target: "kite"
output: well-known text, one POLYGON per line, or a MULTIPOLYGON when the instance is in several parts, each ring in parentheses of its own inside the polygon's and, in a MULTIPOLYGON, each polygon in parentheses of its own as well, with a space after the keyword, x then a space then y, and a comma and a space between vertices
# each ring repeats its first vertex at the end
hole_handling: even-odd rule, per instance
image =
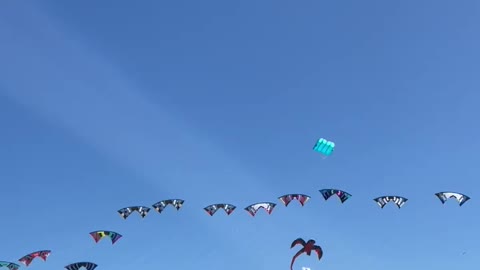
POLYGON ((459 204, 459 206, 461 206, 470 199, 470 197, 464 194, 459 193, 455 192, 440 192, 435 194, 440 200, 442 203, 443 205, 448 199, 452 198, 456 199, 459 204))
POLYGON ((380 196, 382 197, 375 198, 374 201, 382 208, 384 208, 385 205, 390 202, 393 202, 398 208, 399 210, 408 200, 408 199, 403 197, 397 196, 380 196))
POLYGON ((320 138, 316 143, 313 148, 313 150, 319 153, 325 158, 331 155, 334 150, 336 144, 323 138, 320 138))
POLYGON ((291 249, 297 245, 301 245, 302 247, 293 257, 291 262, 290 269, 293 270, 293 266, 295 261, 297 257, 304 253, 308 256, 310 256, 312 251, 316 251, 318 258, 320 261, 323 255, 323 251, 321 247, 317 245, 315 245, 316 241, 312 239, 311 239, 306 242, 301 238, 297 238, 299 239, 294 240, 291 245, 291 249))
POLYGON ((98 265, 94 263, 90 262, 76 262, 78 263, 73 263, 68 265, 63 268, 66 268, 68 270, 78 270, 83 267, 87 270, 94 270, 98 265))
POLYGON ((15 263, 4 261, 0 261, 0 268, 6 267, 7 268, 10 270, 18 270, 20 267, 21 266, 15 263))
POLYGON ((204 208, 208 215, 212 216, 216 213, 218 209, 223 209, 227 215, 230 215, 236 208, 237 207, 231 204, 213 204, 204 208))
POLYGON ((306 267, 302 267, 302 270, 312 270, 310 268, 306 267))
POLYGON ((288 194, 286 195, 280 196, 278 199, 286 206, 287 206, 291 203, 290 202, 294 200, 298 200, 301 205, 304 206, 308 201, 311 197, 307 195, 301 194, 288 194))
POLYGON ((336 195, 340 199, 341 203, 343 203, 349 199, 352 195, 345 191, 344 191, 337 189, 321 189, 323 190, 319 190, 325 200, 328 200, 331 196, 336 195))
POLYGON ((184 200, 180 199, 170 199, 166 200, 163 200, 158 202, 151 206, 159 213, 162 213, 165 208, 169 205, 171 205, 177 209, 178 210, 183 206, 184 202, 184 200))
POLYGON ((28 267, 35 258, 40 258, 44 261, 46 261, 48 256, 52 253, 51 252, 50 250, 40 250, 42 251, 38 251, 30 253, 24 256, 18 260, 18 261, 22 263, 26 266, 28 267))
POLYGON ((250 205, 244 209, 253 217, 254 217, 259 209, 263 208, 268 214, 271 214, 277 204, 270 202, 260 202, 262 203, 257 203, 250 205))
POLYGON ((139 213, 143 219, 146 216, 150 210, 150 208, 143 206, 133 206, 129 207, 126 207, 121 209, 117 211, 120 215, 122 218, 127 219, 131 213, 135 211, 139 213))
POLYGON ((116 243, 121 237, 122 239, 122 235, 116 232, 103 230, 97 230, 99 231, 94 231, 89 233, 92 237, 94 239, 95 243, 97 243, 102 239, 105 237, 109 237, 111 241, 112 245, 116 243))

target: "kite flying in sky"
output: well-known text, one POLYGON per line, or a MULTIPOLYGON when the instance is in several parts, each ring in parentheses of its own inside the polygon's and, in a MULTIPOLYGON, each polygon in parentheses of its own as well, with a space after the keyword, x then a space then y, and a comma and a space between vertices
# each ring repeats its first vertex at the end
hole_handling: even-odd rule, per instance
POLYGON ((443 205, 448 199, 452 198, 456 199, 459 204, 459 206, 461 206, 469 200, 470 200, 470 197, 464 194, 456 192, 440 192, 435 194, 440 200, 442 203, 443 205))
POLYGON ((345 191, 337 189, 321 189, 323 190, 319 190, 325 200, 328 200, 331 196, 335 195, 340 199, 341 203, 343 203, 349 199, 352 195, 345 191))
POLYGON ((28 267, 35 258, 40 258, 44 261, 46 261, 48 256, 52 253, 51 252, 50 250, 40 250, 42 251, 38 251, 30 253, 26 255, 19 259, 19 262, 23 263, 24 265, 28 267))
POLYGON ((223 209, 227 215, 230 215, 236 208, 236 206, 229 204, 221 203, 223 204, 213 204, 206 207, 204 209, 207 213, 208 215, 213 216, 219 209, 223 209))
POLYGON ((162 213, 165 208, 169 205, 171 205, 178 210, 183 206, 184 202, 184 200, 180 199, 170 199, 166 200, 163 200, 156 203, 152 206, 158 213, 162 213))
POLYGON ((4 261, 0 261, 0 268, 6 267, 7 268, 10 270, 18 270, 20 267, 20 265, 16 264, 16 263, 4 261))
POLYGON ((146 216, 150 210, 150 208, 149 207, 141 206, 133 206, 129 207, 126 207, 121 209, 117 211, 120 215, 122 218, 127 219, 130 215, 130 214, 134 212, 138 212, 143 219, 146 216))
POLYGON ((105 237, 106 237, 110 238, 112 245, 116 243, 121 237, 122 239, 122 235, 116 232, 103 230, 98 230, 100 231, 94 231, 89 233, 97 244, 99 241, 105 237))
POLYGON ((73 263, 68 265, 63 268, 66 268, 68 270, 78 270, 83 267, 84 268, 87 270, 94 270, 98 265, 94 263, 90 262, 76 262, 78 263, 73 263))
POLYGON ((315 245, 316 241, 312 239, 311 239, 306 242, 301 238, 298 238, 292 242, 291 247, 292 248, 296 246, 297 245, 301 245, 302 247, 293 257, 291 262, 290 269, 293 270, 293 266, 296 259, 298 257, 304 253, 308 256, 310 256, 312 251, 316 251, 317 255, 319 261, 323 256, 323 251, 321 247, 317 245, 315 245))
POLYGON ((387 203, 392 202, 398 207, 398 209, 402 208, 402 207, 408 200, 407 198, 399 196, 380 196, 382 197, 375 198, 374 201, 382 208, 384 208, 387 203))
POLYGON ((286 195, 280 196, 278 199, 286 206, 288 206, 289 205, 291 201, 296 200, 303 206, 309 201, 311 197, 307 195, 301 194, 288 194, 286 195))
POLYGON ((329 156, 333 153, 335 147, 335 143, 334 143, 323 138, 320 138, 316 143, 313 148, 313 150, 321 154, 323 158, 325 158, 329 156))
POLYGON ((249 206, 244 209, 253 217, 255 216, 258 210, 263 208, 268 214, 271 214, 277 204, 270 202, 262 202, 260 203, 256 203, 249 206))

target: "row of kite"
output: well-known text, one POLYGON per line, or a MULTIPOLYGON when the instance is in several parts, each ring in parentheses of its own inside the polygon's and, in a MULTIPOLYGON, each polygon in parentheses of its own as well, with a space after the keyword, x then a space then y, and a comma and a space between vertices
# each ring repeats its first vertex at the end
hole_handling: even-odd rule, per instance
MULTIPOLYGON (((292 242, 291 247, 292 248, 297 245, 301 245, 303 247, 293 256, 290 268, 292 269, 296 258, 303 254, 310 256, 312 251, 315 251, 319 260, 323 257, 323 251, 321 247, 315 244, 315 240, 311 239, 308 241, 303 240, 302 238, 298 238, 292 242)), ((28 254, 17 260, 22 263, 27 267, 32 263, 34 259, 38 258, 44 260, 45 262, 50 255, 52 250, 40 250, 28 254)), ((106 237, 110 238, 112 245, 122 237, 122 235, 116 232, 110 231, 95 231, 90 233, 96 243, 97 243, 102 239, 106 237)), ((67 270, 78 270, 84 268, 87 270, 95 270, 98 265, 94 263, 90 262, 76 262, 63 267, 67 270)), ((18 270, 20 267, 20 265, 12 262, 0 261, 0 268, 5 267, 11 270, 18 270)))
MULTIPOLYGON (((315 240, 311 239, 308 241, 303 240, 302 238, 298 238, 292 242, 291 247, 292 248, 297 245, 301 245, 302 247, 293 257, 291 263, 291 270, 293 267, 293 265, 297 257, 303 254, 310 256, 311 252, 315 251, 319 260, 323 257, 323 251, 321 247, 315 244, 315 240)), ((39 258, 46 262, 47 258, 51 255, 51 250, 41 250, 39 251, 33 252, 22 257, 18 261, 22 263, 27 267, 30 265, 35 258, 39 258)), ((110 238, 112 245, 120 239, 122 235, 116 232, 110 231, 95 231, 90 233, 95 242, 98 243, 102 239, 106 237, 110 238)), ((94 270, 98 265, 94 263, 90 262, 77 262, 65 266, 65 269, 70 270, 79 270, 80 268, 84 268, 87 270, 94 270)), ((5 267, 11 270, 18 270, 20 267, 20 265, 12 262, 0 261, 0 268, 5 267)))
MULTIPOLYGON (((82 268, 84 268, 87 270, 94 270, 98 265, 94 263, 90 262, 77 262, 68 265, 64 267, 65 269, 70 270, 78 270, 82 268)), ((42 259, 42 260, 46 261, 48 256, 50 255, 51 251, 47 250, 42 250, 44 251, 39 251, 29 254, 28 260, 32 260, 37 257, 42 259)), ((12 262, 2 261, 0 261, 0 268, 6 267, 10 270, 18 270, 20 267, 20 265, 12 262)))
MULTIPOLYGON (((98 243, 101 239, 105 238, 109 238, 113 246, 123 235, 113 231, 101 230, 97 230, 89 233, 95 242, 98 243)), ((39 258, 45 262, 50 255, 52 250, 42 250, 38 251, 32 252, 20 258, 18 261, 23 264, 27 267, 32 263, 34 259, 39 258)), ((77 262, 65 266, 65 269, 70 270, 78 270, 83 267, 87 270, 94 270, 97 266, 97 264, 90 262, 77 262)), ((5 261, 0 261, 0 268, 6 267, 10 270, 18 270, 20 267, 20 265, 16 263, 5 261)))
MULTIPOLYGON (((407 198, 400 196, 382 196, 374 199, 374 200, 382 209, 390 202, 394 204, 400 209, 408 200, 407 198)), ((226 214, 230 216, 237 207, 235 205, 227 203, 210 204, 204 208, 205 212, 212 217, 219 209, 223 209, 226 214)), ((264 209, 270 215, 276 206, 276 204, 272 202, 261 202, 252 204, 244 208, 253 218, 260 209, 264 209)), ((456 199, 460 206, 461 206, 471 198, 464 194, 456 192, 440 192, 435 194, 439 198, 442 203, 444 203, 451 198, 456 199)), ((151 208, 144 206, 130 206, 118 210, 118 212, 123 219, 127 219, 133 212, 138 212, 143 219, 149 212, 151 208)), ((185 201, 181 199, 169 199, 160 201, 154 204, 153 207, 158 213, 162 213, 165 208, 170 205, 179 210, 181 209, 185 201)), ((310 196, 302 194, 287 194, 277 198, 287 207, 293 200, 297 200, 303 207, 310 199, 310 196)), ((331 196, 336 195, 340 200, 342 204, 349 199, 352 195, 345 191, 337 189, 324 189, 320 191, 325 200, 328 200, 331 196)))

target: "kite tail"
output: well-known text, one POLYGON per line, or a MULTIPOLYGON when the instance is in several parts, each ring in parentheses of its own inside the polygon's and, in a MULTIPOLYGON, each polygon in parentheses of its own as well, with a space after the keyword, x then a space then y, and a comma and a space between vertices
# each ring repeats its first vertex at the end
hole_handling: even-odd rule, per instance
POLYGON ((293 265, 296 259, 299 255, 303 253, 303 249, 301 250, 294 255, 291 262, 290 269, 291 270, 293 270, 293 265))

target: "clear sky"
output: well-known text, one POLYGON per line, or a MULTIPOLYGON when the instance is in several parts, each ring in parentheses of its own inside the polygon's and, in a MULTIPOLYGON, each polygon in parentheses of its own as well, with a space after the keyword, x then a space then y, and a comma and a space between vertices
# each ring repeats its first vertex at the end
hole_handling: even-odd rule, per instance
POLYGON ((326 252, 322 261, 306 256, 297 260, 296 269, 306 266, 312 269, 431 269, 476 268, 479 263, 479 184, 480 50, 480 3, 476 1, 376 1, 370 0, 316 1, 46 1, 5 1, 0 4, 0 177, 2 216, 0 260, 13 261, 30 252, 46 248, 54 251, 47 262, 33 261, 31 270, 55 270, 77 261, 97 262, 98 270, 123 269, 287 270, 294 251, 288 247, 294 238, 316 239, 326 252), (242 208, 258 201, 278 202, 277 197, 287 193, 305 193, 313 197, 303 208, 294 202, 287 208, 279 204, 270 217, 262 211, 253 219, 242 208), (177 212, 172 207, 159 214, 153 211, 143 220, 136 213, 123 221, 115 211, 129 205, 149 205, 166 198, 185 198, 184 208, 177 212), (473 199, 460 208, 453 200, 443 206, 433 193, 448 190, 466 193, 473 199), (311 149, 319 136, 335 141, 337 148, 332 156, 324 160, 311 149), (392 204, 381 210, 371 199, 383 195, 401 195, 410 199, 400 211, 392 204), (106 240, 96 244, 87 233, 100 229, 117 231, 125 236, 113 246, 106 240), (229 202, 239 207, 230 217, 221 212, 210 218, 201 208, 215 202, 229 202), (343 206, 335 197, 325 202, 317 190, 324 188, 340 188, 354 194, 343 206))

